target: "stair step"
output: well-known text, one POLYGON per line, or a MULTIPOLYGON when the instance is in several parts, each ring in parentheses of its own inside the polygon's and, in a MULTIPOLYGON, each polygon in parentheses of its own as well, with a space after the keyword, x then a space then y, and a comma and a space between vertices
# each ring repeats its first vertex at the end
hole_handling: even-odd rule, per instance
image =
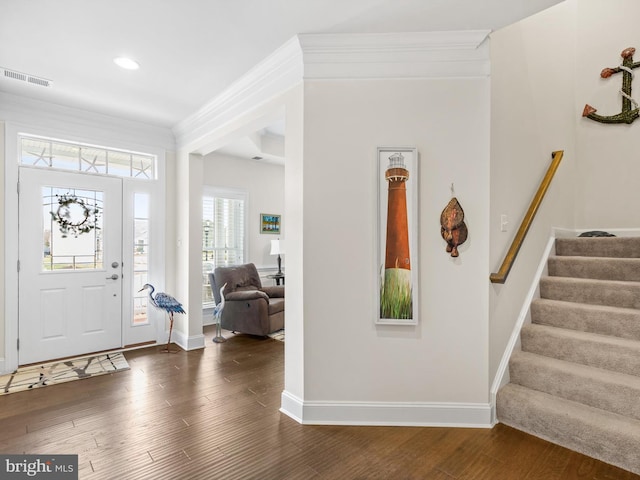
POLYGON ((640 376, 640 342, 621 338, 542 325, 528 324, 521 329, 521 342, 523 351, 567 361, 627 374, 640 376))
POLYGON ((545 299, 534 299, 531 305, 531 318, 533 323, 605 335, 617 336, 617 337, 640 341, 640 310, 599 305, 594 305, 545 299))
POLYGON ((549 258, 548 265, 548 271, 550 276, 585 278, 595 279, 640 282, 640 258, 617 258, 595 257, 567 256, 556 256, 549 258))
POLYGON ((530 309, 532 323, 523 326, 520 333, 522 351, 513 352, 509 363, 510 383, 498 391, 496 403, 497 419, 505 424, 635 473, 640 474, 640 358, 640 237, 556 238, 556 255, 548 260, 548 276, 541 279, 539 285, 540 298, 532 301, 530 309))
POLYGON ((511 358, 509 366, 511 382, 532 389, 601 409, 640 420, 640 402, 637 401, 640 396, 640 377, 632 375, 623 374, 526 352, 515 352, 511 358))
POLYGON ((569 256, 613 257, 628 258, 640 258, 640 237, 578 237, 574 238, 557 238, 555 242, 556 251, 556 255, 569 256))
POLYGON ((640 475, 640 421, 561 398, 514 384, 508 384, 498 391, 496 408, 498 421, 549 441, 640 475))
POLYGON ((615 307, 640 309, 640 282, 629 282, 610 280, 600 280, 562 277, 543 277, 540 281, 540 297, 548 299, 590 304, 615 306, 615 307))

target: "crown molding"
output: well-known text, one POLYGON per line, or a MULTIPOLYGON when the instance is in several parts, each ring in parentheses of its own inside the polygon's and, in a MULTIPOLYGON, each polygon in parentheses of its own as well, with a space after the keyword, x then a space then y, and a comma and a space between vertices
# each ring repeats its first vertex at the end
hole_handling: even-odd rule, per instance
POLYGON ((67 138, 70 133, 89 142, 100 142, 124 148, 137 148, 143 151, 149 147, 153 147, 171 151, 175 149, 175 139, 171 129, 115 117, 11 94, 4 92, 0 92, 0 119, 9 122, 35 128, 44 129, 67 138))
POLYGON ((336 34, 332 35, 308 34, 299 36, 304 55, 304 79, 369 79, 392 78, 451 78, 488 76, 490 71, 488 42, 484 42, 491 31, 485 30, 476 31, 459 31, 371 34, 336 34))
POLYGON ((372 34, 301 34, 293 37, 271 55, 257 65, 217 97, 213 99, 196 112, 174 126, 173 130, 179 150, 197 151, 209 141, 208 137, 234 120, 264 104, 305 80, 366 79, 487 77, 490 72, 489 50, 487 40, 490 30, 372 34))
POLYGON ((205 138, 212 132, 248 111, 252 110, 293 87, 302 80, 302 54, 297 36, 293 37, 268 57, 253 68, 218 96, 206 104, 196 112, 174 126, 173 131, 177 141, 178 149, 196 150, 198 145, 205 142, 205 138))

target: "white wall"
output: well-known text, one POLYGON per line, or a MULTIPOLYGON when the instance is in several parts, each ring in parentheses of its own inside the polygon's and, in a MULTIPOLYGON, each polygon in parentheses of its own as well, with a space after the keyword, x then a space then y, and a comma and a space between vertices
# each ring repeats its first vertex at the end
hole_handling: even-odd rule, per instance
MULTIPOLYGON (((638 35, 638 19, 640 15, 640 2, 632 0, 611 0, 604 2, 596 0, 578 0, 578 27, 576 61, 575 116, 577 125, 576 214, 577 225, 582 228, 636 228, 640 226, 640 189, 638 183, 640 176, 640 163, 638 155, 640 151, 640 119, 631 124, 605 125, 580 116, 585 103, 592 105, 602 115, 612 115, 621 112, 621 97, 619 93, 622 84, 621 73, 606 79, 600 79, 600 71, 606 67, 617 67, 621 62, 620 54, 627 46, 639 49, 633 59, 637 62, 640 58, 640 43, 638 35)), ((635 69, 636 80, 632 83, 632 97, 640 99, 640 70, 635 69)))
POLYGON ((497 272, 536 191, 551 161, 551 151, 565 150, 564 157, 514 265, 504 285, 492 284, 490 290, 490 379, 494 377, 519 314, 553 226, 573 228, 575 172, 575 120, 574 100, 575 2, 567 1, 541 13, 491 34, 491 212, 490 225, 491 247, 489 258, 492 271, 497 272), (508 232, 500 232, 500 216, 506 214, 509 221, 508 232))
MULTIPOLYGON (((270 240, 275 239, 285 240, 286 226, 286 218, 284 214, 284 166, 250 160, 220 154, 215 152, 203 157, 203 185, 207 186, 239 189, 247 192, 249 201, 247 213, 248 217, 248 257, 245 261, 255 263, 258 268, 277 268, 277 257, 270 255, 270 240), (269 213, 282 215, 281 235, 261 234, 259 227, 259 213, 269 213)), ((286 261, 286 254, 281 256, 283 269, 286 261)))
MULTIPOLYGON (((304 320, 305 402, 416 402, 423 405, 432 402, 487 403, 488 399, 488 247, 489 203, 489 79, 484 77, 462 79, 306 81, 304 95, 304 320), (419 153, 419 241, 420 309, 418 326, 376 326, 375 283, 378 274, 374 254, 377 205, 376 194, 376 146, 416 146, 419 153), (460 249, 460 257, 454 260, 445 251, 445 244, 440 235, 440 213, 450 199, 451 183, 465 212, 470 238, 460 249)), ((384 413, 377 420, 384 421, 384 413)))

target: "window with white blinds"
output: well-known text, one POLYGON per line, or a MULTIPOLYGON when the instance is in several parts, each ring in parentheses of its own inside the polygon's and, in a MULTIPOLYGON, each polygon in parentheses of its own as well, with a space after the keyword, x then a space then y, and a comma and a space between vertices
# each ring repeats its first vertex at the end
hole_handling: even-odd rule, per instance
POLYGON ((212 303, 213 299, 208 276, 217 266, 226 266, 245 263, 246 255, 246 212, 247 196, 245 192, 217 189, 205 189, 203 197, 202 249, 203 273, 203 304, 212 303))

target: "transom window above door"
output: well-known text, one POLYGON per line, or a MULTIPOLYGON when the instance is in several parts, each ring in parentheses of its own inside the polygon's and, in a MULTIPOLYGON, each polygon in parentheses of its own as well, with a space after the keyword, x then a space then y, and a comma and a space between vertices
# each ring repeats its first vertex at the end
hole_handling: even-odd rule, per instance
POLYGON ((75 171, 92 174, 99 174, 133 178, 143 180, 152 180, 156 178, 156 157, 152 155, 130 151, 118 150, 41 137, 29 136, 20 134, 20 161, 22 165, 45 168, 52 168, 75 171))

